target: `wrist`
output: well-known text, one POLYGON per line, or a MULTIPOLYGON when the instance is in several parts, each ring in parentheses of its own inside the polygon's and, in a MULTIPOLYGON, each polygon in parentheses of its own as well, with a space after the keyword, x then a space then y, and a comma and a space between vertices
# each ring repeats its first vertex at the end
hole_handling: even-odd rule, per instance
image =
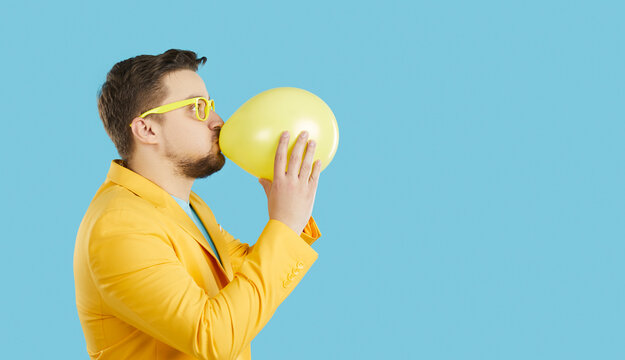
POLYGON ((298 235, 299 235, 302 233, 303 229, 303 227, 301 231, 296 230, 298 229, 297 225, 295 225, 287 220, 285 220, 278 218, 274 217, 270 217, 270 220, 276 221, 291 229, 292 231, 298 235))
POLYGON ((303 231, 305 224, 302 225, 290 220, 278 217, 270 217, 270 220, 280 221, 279 222, 285 225, 295 232, 296 234, 300 235, 303 231))

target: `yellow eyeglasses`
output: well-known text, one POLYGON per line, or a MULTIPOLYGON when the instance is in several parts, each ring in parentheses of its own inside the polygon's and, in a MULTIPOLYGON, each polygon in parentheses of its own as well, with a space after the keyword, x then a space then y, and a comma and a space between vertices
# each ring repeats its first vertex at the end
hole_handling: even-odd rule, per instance
MULTIPOLYGON (((188 99, 182 100, 167 104, 156 107, 141 114, 139 117, 144 118, 148 115, 153 114, 160 114, 168 112, 189 105, 193 105, 197 119, 201 121, 207 121, 210 111, 211 110, 215 111, 214 99, 207 99, 204 97, 195 97, 188 99)), ((132 126, 132 123, 129 125, 132 126)))

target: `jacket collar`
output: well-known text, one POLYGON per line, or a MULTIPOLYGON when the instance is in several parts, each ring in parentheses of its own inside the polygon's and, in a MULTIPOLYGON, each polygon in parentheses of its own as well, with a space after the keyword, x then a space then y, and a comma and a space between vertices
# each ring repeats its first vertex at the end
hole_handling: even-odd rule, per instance
POLYGON ((144 177, 125 167, 123 161, 118 159, 112 161, 107 175, 107 179, 126 188, 138 196, 150 202, 155 206, 159 208, 166 208, 168 204, 167 198, 171 196, 160 187, 151 181, 144 177))
POLYGON ((107 180, 126 188, 138 196, 152 203, 158 210, 175 219, 176 223, 191 235, 213 258, 215 262, 227 276, 232 281, 233 275, 227 245, 220 226, 218 224, 212 212, 199 196, 192 191, 190 195, 190 203, 193 208, 204 225, 220 255, 223 265, 221 266, 213 251, 202 234, 193 221, 178 204, 169 193, 154 183, 142 176, 125 167, 123 161, 117 159, 112 161, 107 176, 107 180))

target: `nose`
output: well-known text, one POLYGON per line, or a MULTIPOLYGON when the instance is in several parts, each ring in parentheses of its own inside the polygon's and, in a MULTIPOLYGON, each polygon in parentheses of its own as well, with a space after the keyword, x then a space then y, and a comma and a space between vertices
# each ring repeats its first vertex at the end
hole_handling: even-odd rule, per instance
POLYGON ((215 112, 211 110, 209 114, 208 125, 211 130, 216 130, 221 129, 221 128, 224 124, 224 122, 220 116, 215 112))

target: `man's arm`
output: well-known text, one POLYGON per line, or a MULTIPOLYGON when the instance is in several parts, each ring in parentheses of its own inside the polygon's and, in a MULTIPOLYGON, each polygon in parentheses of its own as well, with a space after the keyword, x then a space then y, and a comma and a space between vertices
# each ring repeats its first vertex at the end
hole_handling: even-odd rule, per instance
POLYGON ((200 359, 234 358, 244 349, 266 324, 282 301, 288 296, 317 258, 317 253, 290 228, 279 221, 270 220, 254 246, 249 249, 233 280, 214 297, 209 297, 203 289, 198 286, 179 261, 166 235, 152 231, 146 234, 145 229, 155 228, 149 219, 142 219, 129 210, 116 210, 104 214, 92 228, 89 252, 89 262, 91 275, 107 308, 116 316, 142 331, 171 346, 200 359))
MULTIPOLYGON (((222 228, 221 230, 226 241, 228 251, 234 272, 237 272, 248 253, 253 246, 250 247, 247 243, 244 243, 235 238, 222 228)), ((307 244, 312 245, 321 235, 321 234, 314 219, 311 217, 309 221, 300 236, 307 244)))

